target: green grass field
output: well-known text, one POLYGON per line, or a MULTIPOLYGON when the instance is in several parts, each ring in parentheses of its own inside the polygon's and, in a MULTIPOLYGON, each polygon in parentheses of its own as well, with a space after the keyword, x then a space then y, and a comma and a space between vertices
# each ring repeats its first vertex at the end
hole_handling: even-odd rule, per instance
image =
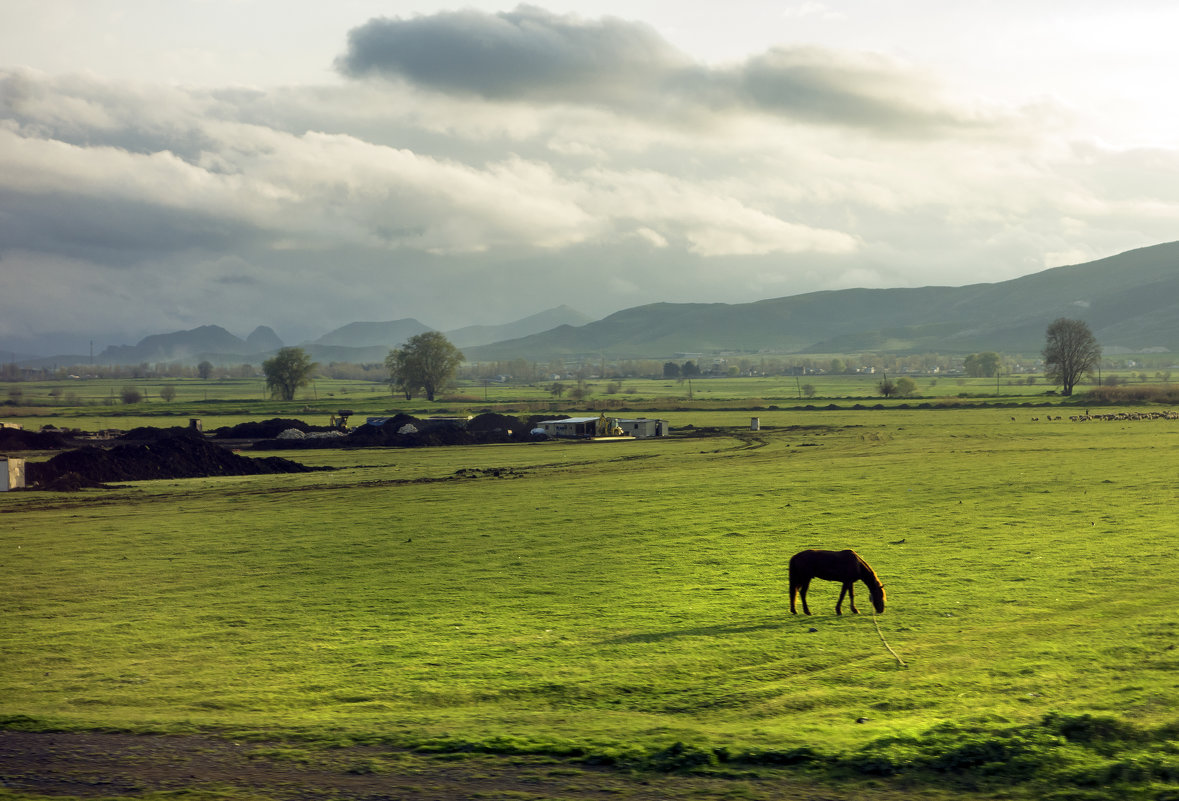
POLYGON ((1174 798, 1179 791, 1179 583, 1175 510, 1179 501, 1179 421, 1075 422, 1045 419, 1039 410, 760 411, 761 432, 748 432, 749 412, 675 412, 675 423, 732 427, 725 436, 605 443, 282 452, 288 458, 340 468, 332 473, 134 483, 112 491, 0 494, 1 713, 13 725, 256 732, 321 741, 380 741, 421 748, 564 754, 625 766, 708 769, 795 761, 827 777, 906 776, 923 786, 1074 798, 1174 798), (861 584, 858 616, 832 614, 839 585, 816 581, 810 594, 813 617, 790 616, 785 567, 791 553, 808 547, 857 549, 887 584, 888 608, 875 622, 861 584))
MULTIPOLYGON (((567 393, 559 397, 549 392, 547 383, 532 385, 463 382, 441 395, 436 403, 392 395, 386 385, 373 381, 318 379, 298 393, 294 403, 269 399, 262 379, 103 379, 0 382, 0 419, 34 429, 48 425, 86 430, 110 428, 126 430, 140 426, 187 425, 190 419, 200 419, 205 430, 273 417, 295 417, 314 425, 326 425, 341 408, 355 412, 350 423, 359 424, 366 415, 386 415, 403 412, 420 416, 439 414, 477 414, 488 410, 517 415, 611 413, 674 418, 676 411, 691 412, 687 420, 699 426, 699 414, 742 409, 754 414, 786 408, 867 405, 871 406, 999 404, 1034 407, 1061 403, 1040 376, 1033 385, 1022 378, 917 377, 915 396, 883 399, 876 390, 882 375, 857 374, 744 378, 698 378, 691 381, 628 379, 618 381, 618 392, 605 392, 610 381, 591 380, 585 398, 575 400, 567 393), (131 388, 143 398, 138 403, 123 403, 122 390, 131 388), (171 401, 162 400, 161 392, 166 386, 176 393, 171 401), (812 396, 803 391, 808 384, 815 390, 812 396)), ((569 391, 578 383, 566 380, 569 391)), ((1161 387, 1147 382, 1138 386, 1161 387)))

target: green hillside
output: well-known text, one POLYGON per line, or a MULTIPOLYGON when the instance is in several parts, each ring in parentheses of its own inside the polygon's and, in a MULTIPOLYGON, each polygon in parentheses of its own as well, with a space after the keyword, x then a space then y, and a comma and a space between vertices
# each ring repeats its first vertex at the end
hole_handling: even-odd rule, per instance
POLYGON ((1086 320, 1106 349, 1132 352, 1152 349, 1179 350, 1179 243, 1169 243, 1132 251, 1087 264, 1059 267, 1004 282, 963 286, 824 291, 742 304, 654 304, 630 308, 580 327, 564 326, 543 333, 465 350, 471 360, 523 358, 538 360, 574 355, 601 354, 616 358, 664 358, 687 352, 746 351, 829 353, 868 350, 962 352, 993 350, 1034 353, 1041 349, 1046 325, 1059 316, 1086 320))

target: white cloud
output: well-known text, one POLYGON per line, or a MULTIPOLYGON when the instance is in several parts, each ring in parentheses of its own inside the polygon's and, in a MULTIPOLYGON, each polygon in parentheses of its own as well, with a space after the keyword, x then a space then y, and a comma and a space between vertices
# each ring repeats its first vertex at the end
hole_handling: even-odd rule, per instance
MULTIPOLYGON (((990 281, 1171 239, 1179 223, 1179 147, 1154 134, 1152 148, 1113 143, 1081 128, 1099 112, 1070 97, 1013 103, 963 90, 930 65, 895 47, 887 55, 789 39, 716 65, 688 55, 652 26, 618 18, 587 18, 523 6, 511 12, 449 12, 342 26, 334 45, 349 73, 313 86, 171 85, 77 73, 50 74, 25 68, 0 69, 0 279, 0 319, 10 328, 100 324, 140 309, 146 326, 202 325, 210 312, 248 316, 252 308, 278 309, 299 323, 419 315, 438 325, 502 321, 568 302, 592 314, 659 300, 747 300, 824 288, 990 281), (109 300, 93 310, 63 286, 82 287, 109 300), (559 280, 589 273, 594 282, 559 280), (487 34, 485 48, 463 52, 487 34), (451 44, 429 52, 426 42, 451 44)), ((813 32, 836 5, 808 1, 787 8, 791 23, 813 32)))

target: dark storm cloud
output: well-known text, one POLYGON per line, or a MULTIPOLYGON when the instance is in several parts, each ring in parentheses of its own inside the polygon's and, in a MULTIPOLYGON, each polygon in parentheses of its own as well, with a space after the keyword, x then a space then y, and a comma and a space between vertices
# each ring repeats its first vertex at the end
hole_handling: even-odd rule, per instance
POLYGON ((932 88, 928 83, 881 59, 862 59, 857 61, 813 48, 777 48, 747 62, 721 79, 730 81, 735 92, 750 106, 771 114, 780 114, 813 122, 869 127, 892 131, 917 131, 962 125, 966 121, 942 108, 931 98, 932 88))
POLYGON ((539 8, 520 5, 516 10, 492 15, 475 11, 449 12, 409 19, 374 19, 350 32, 348 52, 337 61, 339 70, 354 77, 375 74, 400 77, 418 85, 445 92, 472 93, 494 99, 538 98, 583 100, 588 96, 624 94, 633 87, 687 64, 686 58, 645 25, 608 18, 591 22, 556 15, 539 8))
POLYGON ((180 251, 192 250, 217 251, 244 246, 258 240, 257 231, 233 219, 194 212, 190 209, 170 209, 148 200, 107 197, 97 202, 93 197, 79 197, 61 193, 16 192, 0 189, 0 206, 5 210, 0 216, 0 251, 19 250, 54 254, 116 266, 126 266, 180 251))
POLYGON ((883 58, 856 57, 815 48, 778 48, 735 65, 712 66, 696 63, 645 25, 616 19, 584 20, 522 5, 513 11, 494 14, 468 10, 404 19, 374 19, 350 32, 347 52, 337 60, 337 68, 348 77, 391 77, 439 93, 478 96, 490 100, 541 101, 606 105, 648 117, 660 112, 723 116, 738 113, 759 113, 810 123, 831 124, 917 134, 964 124, 966 120, 946 109, 935 99, 932 85, 883 58))

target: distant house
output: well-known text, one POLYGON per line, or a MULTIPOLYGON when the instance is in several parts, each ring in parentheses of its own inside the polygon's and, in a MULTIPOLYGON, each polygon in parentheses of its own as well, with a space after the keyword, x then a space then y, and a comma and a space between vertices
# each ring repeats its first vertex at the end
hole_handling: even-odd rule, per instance
POLYGON ((651 418, 637 418, 635 419, 619 419, 615 421, 625 434, 639 438, 661 437, 669 435, 669 424, 666 420, 651 418))
POLYGON ((627 419, 607 418, 604 413, 597 417, 576 417, 538 422, 533 430, 552 437, 573 438, 626 437, 641 438, 667 436, 669 429, 668 421, 650 418, 627 419))
POLYGON ((533 430, 534 433, 542 433, 552 437, 571 438, 589 438, 611 435, 613 427, 613 419, 603 415, 596 417, 573 417, 556 420, 542 421, 537 422, 533 430))

